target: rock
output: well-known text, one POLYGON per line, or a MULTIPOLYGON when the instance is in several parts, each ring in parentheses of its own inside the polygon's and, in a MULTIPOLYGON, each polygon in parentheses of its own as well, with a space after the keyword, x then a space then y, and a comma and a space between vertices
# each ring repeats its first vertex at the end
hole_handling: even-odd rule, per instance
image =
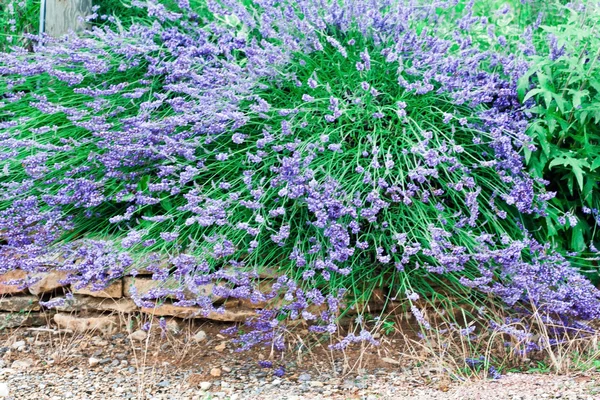
POLYGON ((225 366, 221 368, 223 369, 222 370, 227 373, 229 373, 233 370, 230 368, 225 366))
POLYGON ((210 375, 214 377, 220 377, 222 374, 222 372, 220 368, 212 368, 210 371, 210 375))
POLYGON ((41 326, 46 325, 49 316, 47 312, 46 314, 40 313, 0 313, 0 331, 7 328, 27 327, 34 326, 41 326))
POLYGON ((399 365, 402 363, 398 361, 391 358, 386 357, 382 357, 381 360, 386 363, 395 365, 399 365))
MULTIPOLYGON (((243 307, 253 309, 262 309, 267 307, 270 303, 276 305, 281 303, 282 297, 275 298, 268 301, 263 301, 253 302, 248 299, 240 299, 240 305, 243 307)), ((265 280, 258 283, 258 289, 261 293, 266 294, 270 293, 272 291, 272 287, 275 281, 271 280, 265 280)))
POLYGON ((0 310, 3 311, 16 312, 35 311, 39 311, 40 309, 37 297, 32 295, 23 295, 19 296, 15 296, 5 297, 0 298, 0 310))
POLYGON ((179 324, 176 320, 172 319, 168 321, 166 327, 168 332, 174 335, 179 335, 181 332, 181 328, 179 324))
POLYGON ((305 373, 302 374, 298 376, 298 381, 305 382, 307 382, 311 380, 311 376, 312 375, 305 373))
POLYGON ((28 359, 24 359, 16 360, 12 363, 11 368, 18 370, 22 370, 29 369, 34 363, 32 359, 26 358, 28 359))
POLYGON ((144 341, 148 337, 147 332, 146 332, 142 330, 136 330, 128 336, 129 338, 130 339, 134 341, 144 341))
POLYGON ((68 272, 64 271, 53 270, 48 272, 33 274, 33 278, 40 279, 28 288, 28 289, 31 294, 39 296, 39 295, 50 292, 62 287, 68 286, 68 284, 62 283, 68 276, 68 272))
POLYGON ((27 292, 27 288, 19 288, 19 285, 15 285, 9 284, 6 282, 17 280, 24 280, 27 276, 27 272, 19 269, 17 270, 10 271, 4 274, 0 275, 0 295, 15 294, 27 292))
POLYGON ((0 382, 0 397, 8 397, 10 394, 9 388, 7 384, 8 383, 0 382))
POLYGON ((226 343, 224 342, 221 343, 213 348, 217 351, 220 352, 224 351, 226 347, 226 343))
POLYGON ((20 347, 25 347, 26 343, 25 341, 15 341, 11 346, 11 348, 16 350, 17 349, 22 348, 20 347))
POLYGON ((74 294, 87 295, 95 297, 104 298, 111 298, 115 299, 123 297, 123 281, 119 279, 111 283, 106 287, 100 290, 92 290, 89 286, 79 289, 72 288, 72 292, 74 294))
MULTIPOLYGON (((159 281, 144 277, 125 277, 123 281, 123 293, 125 297, 132 297, 133 293, 132 289, 134 288, 138 296, 146 294, 151 290, 159 288, 179 288, 181 284, 177 281, 159 281)), ((210 296, 213 302, 218 302, 223 300, 223 298, 212 294, 215 284, 208 284, 199 286, 196 288, 197 294, 185 289, 184 294, 186 299, 194 299, 200 296, 210 296)), ((173 298, 175 297, 169 294, 168 298, 173 298)))
POLYGON ((199 343, 207 340, 207 335, 205 331, 201 330, 197 332, 191 339, 194 342, 199 343))
POLYGON ((65 312, 84 311, 112 311, 125 314, 134 312, 138 310, 138 308, 133 300, 125 298, 116 299, 108 298, 99 298, 83 295, 75 294, 72 299, 67 299, 64 305, 55 308, 59 311, 65 312))
POLYGON ((212 386, 212 383, 207 381, 204 381, 200 383, 200 389, 204 391, 208 391, 212 386))
POLYGON ((156 386, 162 387, 166 387, 170 386, 170 382, 169 380, 165 380, 163 381, 162 381, 156 384, 156 386))
POLYGON ((277 268, 268 268, 270 267, 257 268, 255 272, 253 269, 245 268, 241 268, 229 265, 224 268, 224 272, 225 272, 229 275, 235 276, 235 274, 240 273, 246 273, 250 272, 251 273, 256 272, 258 278, 265 279, 270 279, 275 280, 279 278, 282 274, 282 272, 279 272, 277 268))
POLYGON ((100 331, 104 334, 110 334, 118 325, 118 316, 80 317, 64 314, 57 314, 53 317, 55 322, 60 328, 69 329, 75 332, 100 331))
POLYGON ((152 308, 142 308, 139 310, 143 313, 150 314, 154 316, 170 316, 184 319, 195 318, 200 318, 226 322, 243 322, 252 317, 256 316, 256 312, 245 308, 230 309, 226 309, 222 312, 210 312, 208 315, 204 315, 201 308, 195 307, 190 307, 176 306, 169 303, 165 303, 152 308))
POLYGON ((313 387, 322 387, 325 385, 322 382, 318 381, 310 381, 310 386, 313 387))
POLYGON ((100 364, 100 359, 94 357, 90 357, 88 360, 88 363, 90 367, 94 367, 100 364))

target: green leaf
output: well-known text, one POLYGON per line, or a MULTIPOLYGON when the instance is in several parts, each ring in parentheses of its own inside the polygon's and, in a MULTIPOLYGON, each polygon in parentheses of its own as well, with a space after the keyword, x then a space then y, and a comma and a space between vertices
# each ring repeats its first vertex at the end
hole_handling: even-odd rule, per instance
POLYGON ((537 95, 538 94, 543 92, 545 90, 543 89, 537 88, 529 91, 525 96, 522 101, 525 102, 531 98, 532 97, 537 95))
POLYGON ((580 107, 582 103, 582 99, 589 96, 589 91, 587 90, 576 91, 570 88, 569 92, 573 97, 573 107, 576 109, 580 107))
POLYGON ((557 158, 553 159, 549 164, 550 169, 555 166, 560 165, 571 168, 571 170, 575 177, 580 190, 583 190, 583 185, 584 173, 583 168, 588 168, 590 167, 589 163, 585 160, 574 158, 570 156, 564 156, 557 158))
POLYGON ((171 211, 173 208, 171 200, 168 198, 166 198, 160 201, 160 205, 167 211, 171 211))
POLYGON ((149 175, 146 175, 142 177, 138 183, 138 190, 143 192, 147 190, 150 177, 149 175))
POLYGON ((577 224, 573 229, 573 233, 571 237, 571 248, 576 251, 583 251, 585 248, 585 242, 583 232, 583 228, 582 230, 581 224, 577 224))

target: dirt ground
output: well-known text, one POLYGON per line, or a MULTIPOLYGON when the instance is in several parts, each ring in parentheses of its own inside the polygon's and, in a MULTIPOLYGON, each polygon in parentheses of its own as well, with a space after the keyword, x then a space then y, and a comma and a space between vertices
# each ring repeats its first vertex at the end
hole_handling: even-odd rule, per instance
POLYGON ((52 326, 6 330, 0 335, 0 397, 8 399, 183 399, 379 399, 492 399, 536 400, 546 398, 577 399, 600 399, 600 374, 593 372, 577 372, 566 375, 515 373, 506 373, 498 380, 457 373, 413 346, 414 334, 381 336, 381 346, 356 346, 342 352, 329 350, 327 344, 313 341, 307 331, 296 329, 290 334, 289 347, 283 355, 267 348, 258 348, 245 352, 238 352, 232 338, 220 332, 230 325, 215 323, 185 323, 181 321, 170 321, 166 333, 154 328, 146 337, 137 330, 137 336, 126 331, 102 335, 69 332, 52 326))

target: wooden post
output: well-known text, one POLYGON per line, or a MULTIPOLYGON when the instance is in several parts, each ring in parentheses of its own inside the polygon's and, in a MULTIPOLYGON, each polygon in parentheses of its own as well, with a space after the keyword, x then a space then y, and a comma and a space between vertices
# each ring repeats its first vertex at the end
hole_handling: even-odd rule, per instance
POLYGON ((92 0, 42 0, 40 20, 40 32, 44 32, 53 37, 59 37, 73 31, 77 32, 85 29, 85 17, 92 13, 92 0))

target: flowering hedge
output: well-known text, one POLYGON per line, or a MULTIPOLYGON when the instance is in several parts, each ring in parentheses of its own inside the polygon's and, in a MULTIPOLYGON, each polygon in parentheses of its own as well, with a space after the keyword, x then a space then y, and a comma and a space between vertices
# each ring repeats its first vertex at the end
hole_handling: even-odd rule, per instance
MULTIPOLYGON (((0 167, 0 230, 4 238, 0 260, 0 273, 19 268, 32 272, 46 269, 50 255, 60 253, 73 285, 102 287, 112 280, 145 268, 166 285, 135 300, 144 305, 173 295, 179 305, 199 305, 209 312, 214 307, 200 286, 217 278, 225 283, 214 288, 216 295, 260 301, 283 294, 283 305, 276 311, 265 311, 255 327, 264 335, 247 334, 241 338, 247 346, 268 338, 281 345, 278 328, 281 318, 306 319, 314 331, 334 332, 342 298, 368 297, 375 286, 385 286, 391 296, 413 297, 431 290, 431 283, 442 278, 451 287, 496 296, 510 306, 525 303, 562 318, 587 319, 600 317, 600 292, 548 244, 540 242, 536 230, 546 216, 552 192, 526 169, 523 153, 536 148, 527 134, 528 116, 517 95, 517 82, 529 68, 525 54, 535 51, 526 42, 521 52, 508 49, 495 18, 478 17, 471 4, 437 2, 426 6, 393 0, 299 1, 133 1, 148 16, 124 28, 115 17, 81 37, 38 38, 34 53, 14 48, 0 57, 0 167), (254 278, 261 269, 274 267, 282 274, 269 294, 258 291, 254 278)), ((368 337, 350 335, 342 345, 368 337)))

